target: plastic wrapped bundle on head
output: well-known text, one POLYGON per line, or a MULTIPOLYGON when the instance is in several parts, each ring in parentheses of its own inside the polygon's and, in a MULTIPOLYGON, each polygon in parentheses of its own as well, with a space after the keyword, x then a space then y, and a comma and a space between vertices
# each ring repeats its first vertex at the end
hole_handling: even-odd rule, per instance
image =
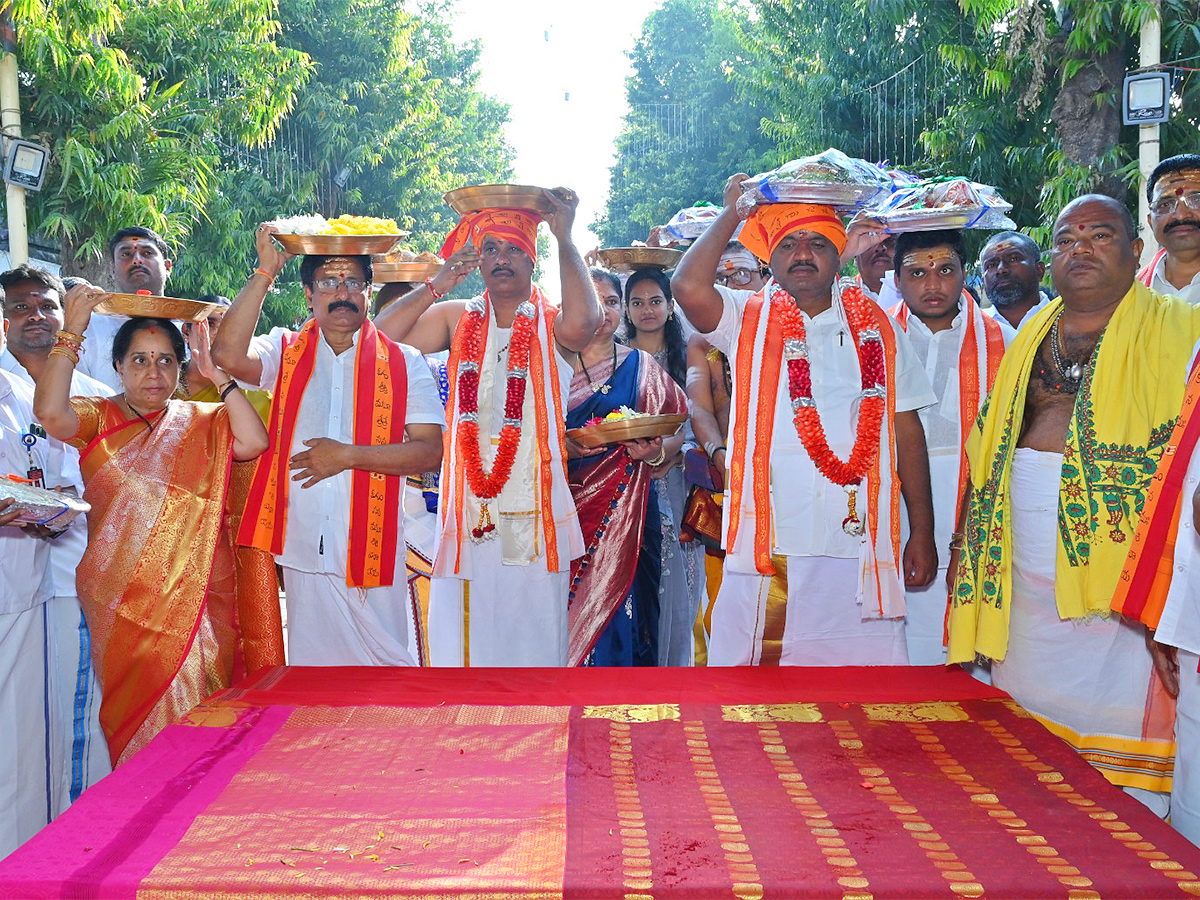
POLYGON ((743 183, 743 196, 738 200, 737 209, 744 219, 760 204, 784 203, 801 203, 831 206, 842 212, 852 212, 886 197, 893 187, 892 179, 879 167, 861 159, 850 157, 832 147, 823 153, 790 161, 772 171, 754 176, 743 183))

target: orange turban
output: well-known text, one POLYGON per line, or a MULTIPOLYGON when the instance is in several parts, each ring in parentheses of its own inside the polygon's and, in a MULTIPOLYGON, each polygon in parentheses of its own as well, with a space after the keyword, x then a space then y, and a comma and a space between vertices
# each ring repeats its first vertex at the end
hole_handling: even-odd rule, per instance
POLYGON ((484 237, 489 234, 510 242, 523 250, 532 258, 536 258, 536 236, 541 217, 530 210, 493 208, 465 214, 448 236, 440 252, 441 258, 446 259, 470 242, 477 248, 481 247, 484 237))
POLYGON ((830 206, 793 203, 773 203, 758 206, 746 221, 740 237, 741 243, 764 262, 769 260, 771 254, 786 235, 799 230, 812 231, 827 237, 836 247, 840 255, 847 243, 847 234, 841 219, 830 206))

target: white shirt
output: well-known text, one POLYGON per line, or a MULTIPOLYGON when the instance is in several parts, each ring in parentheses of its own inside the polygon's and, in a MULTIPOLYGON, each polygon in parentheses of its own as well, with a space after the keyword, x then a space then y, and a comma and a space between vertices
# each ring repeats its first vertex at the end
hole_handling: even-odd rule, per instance
MULTIPOLYGON (((25 479, 34 465, 42 467, 45 484, 50 487, 62 486, 62 444, 56 440, 38 436, 33 429, 33 388, 6 372, 0 370, 0 476, 14 474, 25 479), (27 448, 23 442, 24 435, 33 435, 33 446, 27 448)), ((51 543, 49 539, 33 536, 14 526, 2 526, 0 530, 0 616, 26 611, 49 599, 53 589, 49 564, 51 543)))
POLYGON ((960 455, 964 440, 961 434, 960 404, 959 358, 967 322, 960 307, 949 328, 933 333, 915 314, 909 313, 907 335, 915 355, 923 362, 926 374, 938 399, 935 404, 921 409, 919 413, 924 430, 929 458, 934 511, 934 529, 935 541, 940 553, 950 544, 957 501, 960 455))
MULTIPOLYGON (((86 516, 80 514, 63 533, 51 542, 50 564, 54 597, 76 597, 76 571, 87 546, 87 531, 86 516)), ((70 445, 62 445, 62 484, 73 486, 81 497, 84 489, 80 468, 80 452, 70 445)), ((108 386, 76 370, 72 372, 71 397, 107 397, 115 394, 108 386)), ((33 388, 35 384, 32 377, 7 347, 0 355, 0 369, 11 374, 33 388)))
MULTIPOLYGON (((820 474, 803 446, 794 425, 786 368, 782 368, 778 387, 771 450, 771 490, 775 552, 798 556, 858 557, 862 538, 847 534, 840 525, 847 514, 847 492, 820 474)), ((806 331, 814 400, 831 449, 840 459, 847 460, 853 448, 861 390, 861 375, 857 353, 839 297, 830 308, 812 317, 802 311, 806 331)), ((891 322, 896 344, 896 412, 915 410, 937 402, 921 363, 897 323, 891 322)), ((705 336, 717 349, 729 354, 738 339, 744 307, 753 293, 716 286, 725 304, 717 329, 705 336)), ((861 490, 857 501, 860 515, 865 511, 867 499, 861 490)))
POLYGON ((122 392, 123 387, 112 362, 112 350, 113 340, 120 327, 127 321, 129 317, 93 314, 84 333, 84 344, 76 370, 108 386, 111 390, 103 396, 111 396, 122 392))
MULTIPOLYGON (((290 483, 286 530, 283 551, 277 558, 279 565, 300 571, 344 577, 346 573, 353 469, 347 469, 306 489, 297 482, 290 483)), ((345 443, 353 443, 353 403, 357 332, 352 347, 336 356, 322 334, 319 339, 314 370, 300 403, 290 456, 308 449, 303 441, 323 436, 345 443)), ((428 366, 417 350, 402 344, 407 374, 406 424, 444 424, 445 413, 428 366)), ((273 391, 279 367, 284 336, 293 333, 276 327, 266 336, 254 337, 250 346, 263 365, 259 383, 248 387, 273 391)), ((396 552, 398 578, 402 577, 405 546, 401 514, 396 552)))
POLYGON ((1200 273, 1193 277, 1190 283, 1182 288, 1176 287, 1166 279, 1165 270, 1167 258, 1165 254, 1158 262, 1153 270, 1150 288, 1159 294, 1176 296, 1193 305, 1200 304, 1200 273))
POLYGON ((984 313, 992 317, 1000 327, 1006 348, 1015 338, 1019 330, 1031 321, 1032 317, 1052 301, 1039 291, 1040 300, 1026 312, 1017 325, 1013 326, 1005 316, 1001 314, 999 308, 993 305, 983 309, 984 313))

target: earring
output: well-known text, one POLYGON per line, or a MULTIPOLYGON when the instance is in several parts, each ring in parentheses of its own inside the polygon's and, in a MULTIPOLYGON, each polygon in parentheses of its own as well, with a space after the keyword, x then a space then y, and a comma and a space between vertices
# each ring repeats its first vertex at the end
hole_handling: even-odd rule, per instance
POLYGON ((669 320, 674 318, 674 313, 673 308, 668 314, 667 319, 669 320))

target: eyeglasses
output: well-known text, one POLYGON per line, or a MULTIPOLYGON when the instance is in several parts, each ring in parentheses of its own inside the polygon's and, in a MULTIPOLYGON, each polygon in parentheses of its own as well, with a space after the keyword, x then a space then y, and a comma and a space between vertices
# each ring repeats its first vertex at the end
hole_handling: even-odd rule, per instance
POLYGON ((715 276, 714 283, 724 286, 732 285, 741 286, 749 284, 753 277, 761 272, 759 269, 738 268, 733 270, 720 273, 715 276))
POLYGON ((349 293, 356 293, 363 290, 366 286, 365 281, 360 279, 349 279, 341 280, 333 278, 322 278, 316 280, 315 284, 322 290, 328 292, 335 292, 344 286, 349 293))
POLYGON ((1169 215, 1176 211, 1179 202, 1183 202, 1187 208, 1193 211, 1200 212, 1200 191, 1194 191, 1179 195, 1172 195, 1161 197, 1150 206, 1150 212, 1157 216, 1169 215))

